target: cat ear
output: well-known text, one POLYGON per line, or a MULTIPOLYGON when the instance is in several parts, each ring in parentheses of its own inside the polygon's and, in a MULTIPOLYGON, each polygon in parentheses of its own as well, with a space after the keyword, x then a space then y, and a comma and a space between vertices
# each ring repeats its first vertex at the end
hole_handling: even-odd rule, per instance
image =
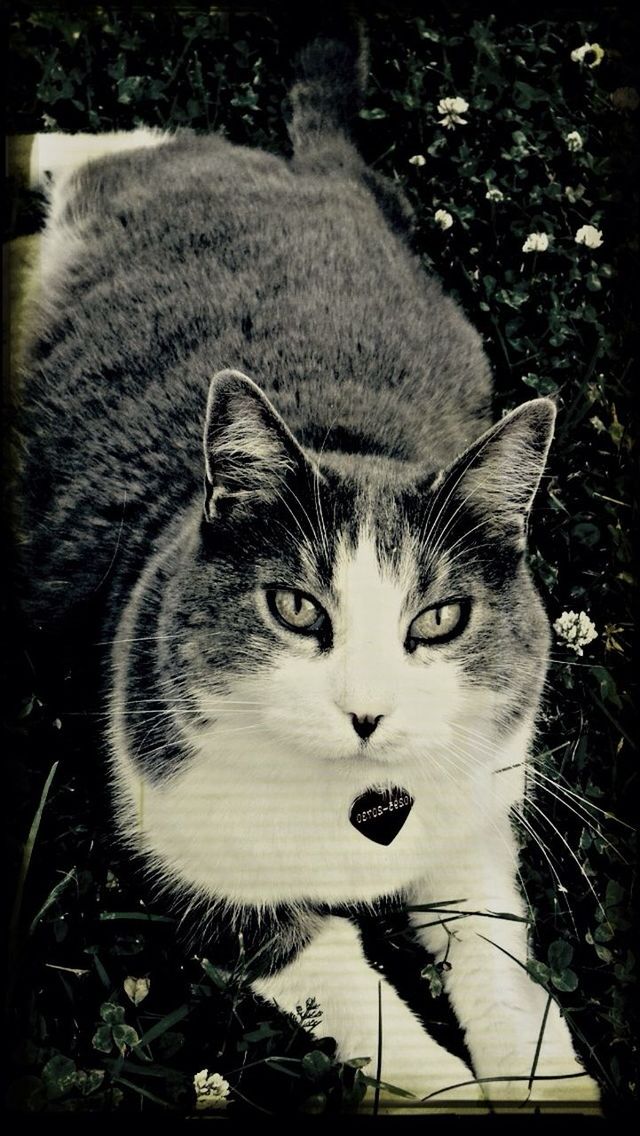
POLYGON ((542 476, 553 435, 556 410, 551 399, 541 398, 527 402, 506 415, 462 454, 445 475, 448 492, 481 517, 488 531, 501 536, 512 535, 520 546, 524 547, 528 515, 542 476))
POLYGON ((240 371, 224 370, 216 374, 210 383, 204 433, 205 477, 205 516, 210 522, 232 508, 248 504, 273 502, 281 492, 286 479, 299 475, 310 463, 280 416, 257 385, 240 371))

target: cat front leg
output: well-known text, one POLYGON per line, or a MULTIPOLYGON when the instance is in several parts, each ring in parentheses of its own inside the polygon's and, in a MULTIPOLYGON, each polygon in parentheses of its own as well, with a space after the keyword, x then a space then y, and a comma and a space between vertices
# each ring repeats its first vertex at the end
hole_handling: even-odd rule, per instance
MULTIPOLYGON (((381 1080, 411 1092, 418 1098, 437 1092, 440 1103, 457 1102, 483 1100, 482 1094, 467 1066, 435 1042, 391 986, 366 960, 357 928, 345 917, 327 916, 313 940, 295 960, 273 976, 253 981, 254 991, 290 1014, 309 998, 315 999, 322 1012, 322 1019, 314 1032, 319 1036, 332 1036, 338 1043, 338 1059, 345 1061, 357 1057, 370 1057, 370 1064, 365 1067, 366 1074, 375 1078, 378 1064, 378 1044, 380 1017, 382 1025, 381 1080), (378 1009, 381 992, 381 1015, 378 1009)), ((400 1097, 386 1096, 388 1102, 402 1102, 400 1097)))
MULTIPOLYGON (((525 905, 505 862, 505 856, 488 841, 481 849, 476 845, 472 857, 453 851, 448 864, 445 892, 465 899, 454 906, 460 911, 483 912, 448 921, 446 914, 412 912, 412 924, 419 938, 439 963, 446 961, 442 979, 464 1034, 476 1076, 482 1084, 487 1098, 493 1101, 552 1101, 575 1102, 576 1108, 599 1100, 599 1087, 585 1072, 574 1051, 569 1028, 558 1007, 543 987, 533 981, 525 969, 529 957, 528 930, 525 905), (500 913, 513 917, 500 919, 500 913)), ((419 892, 414 904, 433 903, 433 885, 419 892)))

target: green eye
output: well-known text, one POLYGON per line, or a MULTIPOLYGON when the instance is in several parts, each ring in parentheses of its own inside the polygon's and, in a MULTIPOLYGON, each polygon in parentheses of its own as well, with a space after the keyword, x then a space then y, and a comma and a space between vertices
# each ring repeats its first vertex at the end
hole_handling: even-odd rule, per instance
POLYGON ((427 643, 442 643, 455 637, 463 631, 467 624, 470 612, 470 600, 456 600, 445 604, 438 605, 425 609, 413 620, 409 628, 406 646, 409 651, 414 650, 416 646, 427 643))
POLYGON ((288 629, 304 634, 316 634, 324 630, 329 622, 325 611, 315 599, 303 592, 296 589, 282 588, 267 589, 266 595, 268 604, 272 614, 276 619, 288 629))

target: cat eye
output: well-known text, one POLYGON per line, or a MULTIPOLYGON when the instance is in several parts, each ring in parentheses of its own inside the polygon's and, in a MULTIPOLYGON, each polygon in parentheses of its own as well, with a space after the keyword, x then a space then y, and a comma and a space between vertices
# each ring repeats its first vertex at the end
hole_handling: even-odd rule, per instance
POLYGON ((283 588, 268 588, 266 592, 267 603, 272 614, 277 620, 288 629, 303 634, 319 634, 326 630, 329 625, 329 620, 327 614, 317 601, 307 594, 297 589, 283 588))
POLYGON ((442 643, 450 640, 460 634, 465 628, 468 622, 470 611, 470 601, 466 599, 459 599, 425 609, 414 619, 410 625, 405 646, 407 650, 412 651, 418 646, 430 643, 442 643))

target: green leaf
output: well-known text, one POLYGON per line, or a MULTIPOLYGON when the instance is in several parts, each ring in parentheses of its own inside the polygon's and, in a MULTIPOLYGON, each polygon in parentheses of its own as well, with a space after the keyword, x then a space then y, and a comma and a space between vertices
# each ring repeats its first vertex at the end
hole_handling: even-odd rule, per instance
POLYGON ((558 384, 549 376, 541 376, 534 373, 529 373, 522 376, 522 382, 533 389, 541 396, 552 395, 556 394, 558 390, 558 384))
POLYGON ((245 1032, 243 1036, 245 1042, 253 1043, 280 1036, 281 1030, 274 1030, 270 1022, 266 1021, 261 1021, 257 1029, 245 1032))
POLYGON ((343 1064, 351 1068, 357 1069, 361 1069, 367 1065, 371 1063, 372 1057, 357 1057, 344 1062, 343 1064))
POLYGON ((207 975, 216 986, 221 990, 227 990, 229 983, 229 976, 211 963, 204 957, 201 961, 201 965, 207 975))
POLYGON ((527 963, 526 968, 528 972, 535 981, 544 985, 548 984, 551 974, 549 968, 543 963, 539 962, 536 960, 532 960, 527 963))
POLYGON ((62 1055, 58 1055, 53 1057, 47 1062, 42 1071, 42 1078, 49 1099, 55 1099, 65 1094, 74 1086, 76 1079, 76 1066, 74 1061, 62 1055))
POLYGON ((184 1004, 168 1014, 142 1035, 137 1044, 141 1046, 147 1045, 163 1034, 179 1021, 186 1017, 190 1011, 190 1007, 184 1004))
POLYGON ((113 1039, 111 1027, 107 1025, 101 1025, 95 1032, 92 1039, 92 1046, 96 1049, 105 1053, 111 1053, 113 1046, 113 1039))
POLYGON ((415 1099, 415 1094, 387 1082, 381 1081, 376 1081, 378 1080, 360 1073, 363 1082, 367 1085, 374 1088, 378 1086, 383 1090, 406 1099, 415 1099))
POLYGON ((304 1055, 301 1063, 303 1071, 313 1080, 318 1080, 325 1076, 332 1064, 326 1054, 319 1050, 314 1050, 304 1055))
POLYGON ((571 992, 576 990, 578 986, 578 977, 571 969, 567 968, 561 972, 553 972, 551 976, 551 983, 559 990, 565 992, 571 992))
POLYGON ((115 1003, 110 1002, 106 1002, 101 1005, 100 1012, 100 1016, 104 1022, 110 1025, 118 1024, 124 1021, 125 1014, 123 1007, 115 1003))
POLYGON ((548 950, 548 960, 549 966, 552 972, 562 972, 570 963, 573 956, 573 949, 569 943, 562 939, 558 939, 551 943, 548 950))
POLYGON ((105 1077, 105 1070, 90 1069, 86 1071, 78 1071, 76 1078, 76 1084, 83 1096, 88 1096, 102 1085, 105 1077))
POLYGON ((607 884, 605 896, 605 907, 617 906, 623 902, 626 894, 624 889, 616 880, 610 879, 607 884))
POLYGON ((590 668, 590 672, 599 683, 601 696, 604 702, 610 702, 619 709, 623 707, 619 696, 616 683, 612 675, 606 668, 599 665, 595 665, 590 668))
POLYGON ((139 1037, 137 1031, 131 1026, 124 1024, 117 1024, 112 1027, 113 1038, 119 1050, 123 1055, 127 1048, 132 1048, 139 1044, 139 1037))
POLYGON ((265 1062, 269 1067, 296 1079, 300 1079, 300 1074, 298 1071, 283 1063, 282 1059, 271 1057, 265 1058, 265 1062))
POLYGON ((599 292, 602 288, 602 284, 598 276, 594 273, 589 273, 586 278, 586 285, 587 289, 591 292, 599 292))
MULTIPOLYGON (((548 102, 550 97, 547 91, 535 88, 520 80, 515 80, 513 89, 515 105, 522 109, 529 109, 532 103, 541 102, 548 102)), ((514 141, 516 136, 514 135, 514 141)))
POLYGON ((93 957, 94 965, 102 983, 106 989, 111 989, 113 985, 107 972, 98 955, 98 948, 94 946, 85 948, 85 952, 93 957))
POLYGON ((32 920, 29 929, 29 934, 32 934, 45 913, 56 901, 71 882, 77 883, 77 876, 75 867, 72 867, 56 885, 52 889, 47 898, 38 911, 32 920))
POLYGON ((23 700, 17 714, 17 720, 20 721, 28 718, 31 713, 36 702, 36 698, 34 694, 31 694, 23 700))
POLYGON ((428 982, 430 993, 432 997, 437 997, 443 993, 444 985, 441 969, 435 964, 429 964, 422 969, 421 974, 428 982))
POLYGON ((439 43, 441 38, 439 33, 425 26, 421 17, 416 21, 419 28, 420 36, 423 38, 435 43, 439 43))
POLYGON ((581 522, 573 526, 572 531, 573 535, 582 543, 590 548, 594 547, 601 539, 601 529, 596 525, 589 522, 581 522))
POLYGON ((381 108, 377 107, 369 109, 364 108, 360 110, 359 117, 366 120, 379 120, 387 117, 387 112, 381 108))

